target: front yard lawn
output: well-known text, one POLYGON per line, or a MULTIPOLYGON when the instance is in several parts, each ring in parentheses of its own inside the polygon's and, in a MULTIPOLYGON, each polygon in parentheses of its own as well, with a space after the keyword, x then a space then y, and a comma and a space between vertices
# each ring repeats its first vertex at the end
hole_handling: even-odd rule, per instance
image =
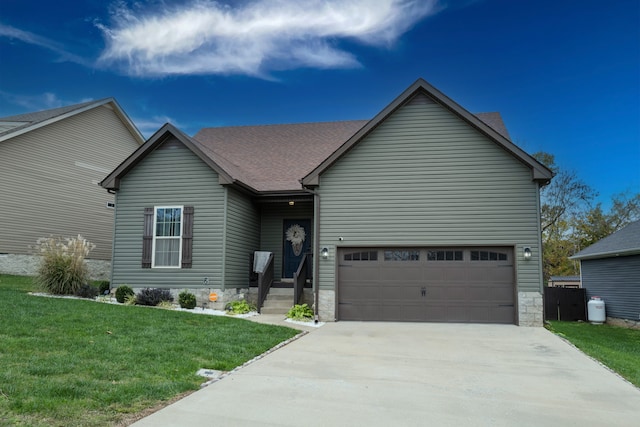
POLYGON ((246 320, 135 306, 112 305, 80 300, 38 297, 27 294, 33 287, 31 278, 0 274, 0 425, 51 426, 105 426, 126 425, 142 412, 187 392, 197 389, 206 379, 194 375, 201 368, 229 371, 280 343, 296 335, 298 331, 289 328, 260 324, 246 320))
POLYGON ((589 323, 551 321, 549 330, 565 338, 585 353, 594 358, 618 373, 636 386, 640 388, 640 330, 630 329, 607 325, 593 325, 589 323))

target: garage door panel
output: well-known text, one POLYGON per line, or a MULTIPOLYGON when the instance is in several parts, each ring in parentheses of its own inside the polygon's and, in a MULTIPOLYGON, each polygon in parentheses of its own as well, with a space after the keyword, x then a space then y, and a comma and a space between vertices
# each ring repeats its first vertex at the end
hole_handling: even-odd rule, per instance
POLYGON ((355 265, 340 265, 340 272, 341 280, 351 281, 370 280, 377 280, 379 277, 379 267, 376 265, 365 265, 361 266, 355 265))
POLYGON ((380 298, 384 301, 405 301, 410 302, 414 299, 419 299, 420 295, 420 289, 419 285, 409 285, 406 283, 396 283, 392 285, 379 285, 378 290, 380 298))
POLYGON ((391 281, 391 282, 399 280, 408 281, 423 281, 423 272, 419 265, 417 267, 414 262, 408 263, 399 263, 402 264, 410 264, 405 266, 399 265, 395 261, 394 263, 387 263, 380 266, 378 280, 387 281, 391 281))
MULTIPOLYGON (((515 297, 514 271, 511 248, 476 248, 434 249, 430 248, 416 249, 372 249, 352 250, 378 254, 374 260, 340 262, 338 273, 338 320, 426 321, 453 322, 515 323, 514 301, 515 297), (421 254, 402 258, 404 253, 421 254), (439 257, 443 254, 448 258, 436 258, 435 253, 439 257), (455 252, 455 260, 449 256, 455 252), (395 255, 385 259, 386 254, 395 255)), ((344 254, 346 249, 340 249, 338 255, 344 254)))

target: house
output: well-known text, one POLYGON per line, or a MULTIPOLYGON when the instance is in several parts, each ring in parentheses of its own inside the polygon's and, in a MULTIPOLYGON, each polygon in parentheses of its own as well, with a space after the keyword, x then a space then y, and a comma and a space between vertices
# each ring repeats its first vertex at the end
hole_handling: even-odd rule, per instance
POLYGON ((581 268, 581 276, 582 286, 586 289, 587 299, 597 295, 604 300, 607 318, 624 319, 634 322, 640 322, 640 221, 636 221, 608 236, 570 257, 570 259, 579 260, 581 268))
POLYGON ((542 275, 539 209, 539 187, 548 183, 553 173, 511 142, 498 114, 474 115, 420 78, 371 120, 281 125, 205 128, 191 138, 167 123, 100 184, 117 195, 112 283, 140 287, 159 287, 194 290, 203 302, 210 293, 216 293, 218 305, 247 292, 250 270, 249 254, 258 251, 271 253, 258 280, 258 302, 261 306, 272 277, 277 282, 295 281, 294 301, 301 297, 313 302, 320 321, 345 320, 484 322, 530 325, 542 325, 542 275), (303 288, 306 277, 311 277, 311 288, 303 288))
POLYGON ((581 288, 580 276, 551 276, 548 281, 547 286, 550 287, 576 288, 581 288))
POLYGON ((35 274, 39 257, 34 257, 31 248, 39 238, 52 236, 74 237, 80 234, 96 246, 89 256, 91 273, 95 277, 108 277, 112 252, 114 197, 97 186, 101 180, 144 142, 144 138, 114 99, 108 98, 54 109, 0 118, 0 191, 2 210, 0 214, 0 272, 15 274, 35 274))

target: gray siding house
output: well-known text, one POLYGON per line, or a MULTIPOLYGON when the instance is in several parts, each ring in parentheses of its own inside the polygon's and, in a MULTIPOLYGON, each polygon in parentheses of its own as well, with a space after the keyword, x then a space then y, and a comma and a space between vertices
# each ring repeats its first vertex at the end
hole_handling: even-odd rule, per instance
POLYGON ((38 238, 51 236, 72 237, 80 234, 97 246, 90 255, 94 276, 100 276, 98 269, 104 271, 103 277, 108 277, 108 262, 112 255, 114 197, 99 187, 99 182, 143 143, 145 139, 113 98, 109 98, 54 109, 0 118, 0 196, 2 208, 0 215, 0 272, 19 274, 34 274, 38 258, 33 256, 30 248, 38 238))
POLYGON ((605 302, 606 314, 608 318, 624 319, 640 323, 640 221, 636 221, 579 252, 569 259, 580 260, 582 287, 586 289, 588 299, 594 296, 600 296, 605 302))
POLYGON ((420 78, 371 120, 283 125, 205 128, 191 138, 167 123, 100 184, 117 195, 112 283, 143 287, 161 287, 196 290, 202 299, 212 291, 220 296, 219 305, 248 290, 250 279, 250 254, 257 250, 273 254, 270 268, 275 282, 300 284, 300 275, 311 278, 302 296, 313 303, 320 321, 347 320, 477 322, 542 325, 542 275, 539 206, 539 187, 548 183, 553 173, 511 142, 498 113, 472 114, 420 78))

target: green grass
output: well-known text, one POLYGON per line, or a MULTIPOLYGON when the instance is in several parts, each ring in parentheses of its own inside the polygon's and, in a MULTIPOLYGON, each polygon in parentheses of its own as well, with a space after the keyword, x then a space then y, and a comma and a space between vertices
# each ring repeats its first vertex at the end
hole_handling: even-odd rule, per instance
POLYGON ((550 330, 568 340, 585 353, 594 358, 618 373, 636 386, 640 388, 640 330, 606 325, 593 325, 589 323, 550 321, 550 330))
POLYGON ((31 278, 0 274, 0 425, 45 426, 112 426, 125 424, 139 413, 186 392, 198 389, 204 379, 194 374, 200 368, 229 371, 296 334, 293 329, 226 317, 201 315, 144 307, 104 304, 81 300, 38 297, 26 294, 34 287, 31 278))

